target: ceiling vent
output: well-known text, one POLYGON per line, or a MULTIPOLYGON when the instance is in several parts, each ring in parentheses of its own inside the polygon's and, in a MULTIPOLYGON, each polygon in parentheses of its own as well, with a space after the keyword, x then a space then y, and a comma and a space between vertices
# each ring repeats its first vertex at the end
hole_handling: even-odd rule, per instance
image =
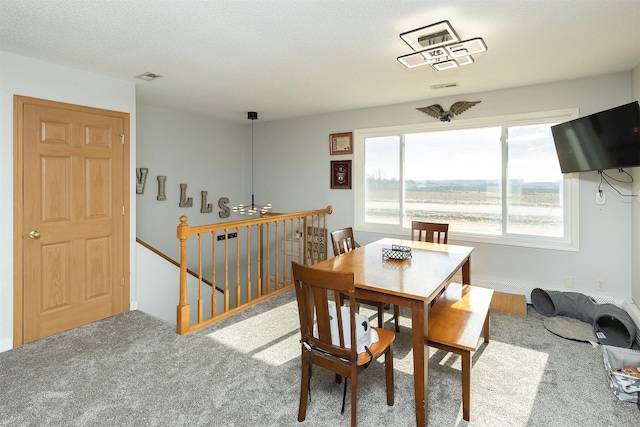
POLYGON ((149 72, 147 72, 136 76, 136 78, 147 81, 151 81, 159 78, 163 76, 160 75, 155 73, 149 72))
POLYGON ((434 90, 448 88, 459 87, 459 83, 455 82, 451 82, 453 83, 447 83, 435 85, 430 86, 430 88, 434 90))

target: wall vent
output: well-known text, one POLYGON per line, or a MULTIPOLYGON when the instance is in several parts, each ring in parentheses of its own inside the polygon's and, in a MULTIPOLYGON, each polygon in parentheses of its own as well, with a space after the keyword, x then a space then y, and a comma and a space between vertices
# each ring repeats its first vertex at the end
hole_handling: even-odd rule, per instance
POLYGON ((447 83, 435 85, 430 86, 430 88, 434 90, 448 88, 458 87, 460 86, 459 83, 455 82, 451 82, 453 83, 447 83))

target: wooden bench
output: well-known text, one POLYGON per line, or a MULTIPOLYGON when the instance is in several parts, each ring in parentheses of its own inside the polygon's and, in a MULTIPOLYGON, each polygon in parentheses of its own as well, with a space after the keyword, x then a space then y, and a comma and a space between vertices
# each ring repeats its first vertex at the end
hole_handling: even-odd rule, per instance
POLYGON ((471 368, 471 353, 477 349, 480 337, 484 335, 484 342, 488 344, 490 333, 490 318, 489 311, 494 290, 474 286, 452 283, 447 288, 445 292, 440 295, 429 312, 427 342, 429 346, 461 355, 462 361, 462 388, 463 418, 468 422, 470 418, 470 390, 471 368))

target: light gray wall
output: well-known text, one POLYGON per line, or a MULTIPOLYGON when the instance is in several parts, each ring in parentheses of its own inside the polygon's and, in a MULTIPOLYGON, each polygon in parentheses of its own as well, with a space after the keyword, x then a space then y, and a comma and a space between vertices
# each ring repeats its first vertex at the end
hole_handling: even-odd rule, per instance
MULTIPOLYGON (((461 96, 429 99, 419 102, 394 105, 288 120, 256 124, 256 176, 260 177, 256 185, 256 197, 273 202, 275 211, 297 211, 333 205, 334 212, 328 219, 329 230, 353 225, 354 219, 353 190, 331 190, 329 183, 330 160, 349 159, 353 156, 329 156, 328 134, 363 128, 416 123, 435 120, 414 109, 437 102, 446 106, 460 100, 483 102, 463 114, 465 118, 483 117, 579 107, 582 116, 630 102, 632 92, 630 71, 591 78, 461 96)), ((606 279, 607 296, 624 299, 631 297, 631 198, 620 197, 608 188, 606 206, 595 206, 595 191, 600 179, 595 171, 580 175, 580 249, 578 253, 474 243, 476 249, 472 257, 472 278, 483 283, 506 283, 527 288, 540 287, 563 289, 563 276, 574 276, 576 291, 597 295, 595 288, 596 277, 606 279)), ((381 235, 356 232, 356 238, 362 243, 377 240, 381 235)), ((619 186, 623 193, 630 193, 631 187, 623 184, 619 186)), ((454 169, 456 159, 447 159, 454 169)))
MULTIPOLYGON (((640 306, 640 197, 638 197, 632 205, 632 296, 637 306, 640 306)), ((638 64, 633 71, 632 76, 632 100, 640 101, 640 64, 638 64)), ((634 176, 633 194, 640 195, 640 168, 635 168, 633 176, 634 176)))
MULTIPOLYGON (((136 121, 135 88, 133 83, 113 79, 15 55, 0 51, 0 180, 3 184, 0 188, 0 198, 3 202, 0 206, 0 239, 3 243, 0 247, 0 352, 13 347, 13 237, 13 100, 14 94, 130 113, 130 148, 131 174, 135 178, 136 121)), ((135 212, 136 208, 135 189, 132 188, 130 198, 131 225, 130 230, 130 272, 131 294, 135 296, 135 241, 136 231, 135 212)), ((132 187, 136 180, 132 177, 131 181, 132 187)))
POLYGON ((179 243, 176 232, 180 216, 186 215, 191 226, 230 221, 231 218, 220 219, 218 201, 223 196, 230 198, 229 209, 235 204, 247 202, 251 198, 245 194, 247 142, 250 135, 248 126, 217 121, 210 118, 146 105, 138 105, 137 112, 138 125, 137 168, 149 168, 144 194, 137 194, 137 229, 138 237, 175 260, 179 260, 179 243), (180 183, 186 183, 188 196, 193 198, 193 208, 180 207, 180 183), (166 176, 166 201, 158 201, 158 175, 166 176), (201 191, 207 191, 207 203, 213 205, 213 213, 201 213, 201 191))

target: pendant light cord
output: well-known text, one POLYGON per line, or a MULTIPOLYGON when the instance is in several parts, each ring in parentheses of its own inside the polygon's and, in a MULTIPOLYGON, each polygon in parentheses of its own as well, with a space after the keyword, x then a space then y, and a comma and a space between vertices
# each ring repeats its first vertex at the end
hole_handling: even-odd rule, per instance
POLYGON ((252 145, 251 150, 252 170, 251 182, 252 186, 252 203, 253 205, 254 185, 254 119, 252 119, 251 122, 251 141, 252 145))
POLYGON ((242 204, 235 206, 231 209, 233 212, 237 212, 242 215, 246 213, 250 215, 259 211, 261 215, 272 209, 272 205, 269 203, 263 206, 257 204, 256 206, 254 194, 254 175, 255 171, 254 148, 254 122, 258 117, 257 112, 247 112, 247 118, 251 120, 251 204, 246 206, 242 204))

